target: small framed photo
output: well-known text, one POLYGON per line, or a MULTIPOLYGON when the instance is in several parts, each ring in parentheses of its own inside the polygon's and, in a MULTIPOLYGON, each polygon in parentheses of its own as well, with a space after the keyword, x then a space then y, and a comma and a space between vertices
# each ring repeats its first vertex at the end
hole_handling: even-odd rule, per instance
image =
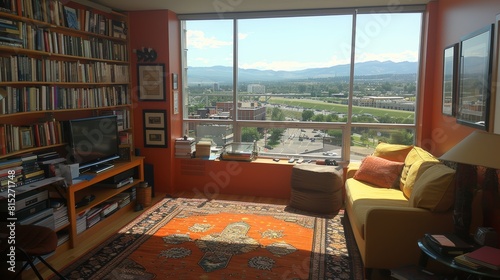
POLYGON ((165 130, 161 129, 145 129, 144 139, 144 143, 145 147, 154 147, 163 148, 167 147, 166 133, 165 130))
POLYGON ((138 72, 138 82, 139 100, 144 101, 163 101, 166 99, 165 92, 165 81, 164 64, 139 64, 137 74, 138 72))
POLYGON ((151 128, 158 129, 166 129, 166 110, 143 110, 144 126, 145 129, 151 128))
POLYGON ((174 73, 172 73, 172 89, 177 90, 178 88, 178 74, 174 73))
POLYGON ((30 148, 34 146, 32 128, 30 127, 20 127, 19 132, 20 148, 23 149, 30 148))

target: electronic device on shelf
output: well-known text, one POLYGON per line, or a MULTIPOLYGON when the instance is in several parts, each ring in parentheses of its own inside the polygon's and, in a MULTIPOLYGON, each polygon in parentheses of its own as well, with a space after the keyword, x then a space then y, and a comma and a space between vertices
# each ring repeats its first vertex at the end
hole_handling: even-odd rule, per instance
POLYGON ((116 115, 107 115, 103 116, 94 117, 70 120, 65 123, 65 128, 70 154, 69 161, 73 163, 78 163, 80 171, 89 169, 94 172, 98 173, 113 167, 110 162, 119 158, 119 141, 117 119, 116 115))

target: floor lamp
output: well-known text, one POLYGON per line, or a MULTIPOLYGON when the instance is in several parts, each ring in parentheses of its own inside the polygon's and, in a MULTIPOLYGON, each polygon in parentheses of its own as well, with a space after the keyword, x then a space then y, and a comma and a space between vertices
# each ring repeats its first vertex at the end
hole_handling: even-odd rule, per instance
MULTIPOLYGON (((477 166, 482 166, 487 168, 485 175, 484 185, 480 186, 484 192, 483 196, 493 198, 490 202, 495 200, 498 196, 498 177, 497 170, 500 169, 500 135, 481 131, 475 131, 468 136, 440 157, 443 160, 457 163, 456 175, 455 198, 454 211, 453 215, 456 234, 465 239, 470 239, 470 228, 472 217, 472 202, 475 188, 477 188, 477 166)), ((485 207, 491 211, 491 207, 487 205, 482 205, 485 207)))

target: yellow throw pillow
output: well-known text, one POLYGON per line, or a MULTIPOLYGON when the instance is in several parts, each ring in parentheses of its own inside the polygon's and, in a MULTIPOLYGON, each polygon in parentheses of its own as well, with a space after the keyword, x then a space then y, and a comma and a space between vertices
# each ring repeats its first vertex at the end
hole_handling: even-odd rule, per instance
POLYGON ((406 157, 408 153, 412 150, 413 146, 404 145, 396 144, 392 144, 381 142, 380 142, 377 146, 373 154, 371 155, 393 161, 404 162, 406 157))
POLYGON ((409 200, 410 206, 427 209, 433 212, 444 212, 450 210, 454 203, 455 175, 455 170, 446 166, 443 164, 435 164, 425 170, 415 183, 409 200))
POLYGON ((402 162, 391 161, 386 159, 374 156, 366 156, 363 160, 359 168, 356 172, 353 177, 354 179, 367 182, 375 185, 382 188, 391 188, 396 180, 398 179, 401 172, 403 166, 402 162))
POLYGON ((400 188, 403 192, 406 187, 408 189, 406 195, 409 199, 411 192, 412 187, 413 189, 413 184, 417 179, 415 176, 422 173, 424 170, 419 171, 418 169, 423 162, 440 163, 440 161, 430 153, 419 147, 412 147, 411 151, 408 154, 404 162, 404 166, 401 174, 400 183, 400 188), (415 162, 417 165, 413 169, 412 173, 410 175, 410 170, 415 162), (409 182, 408 186, 405 185, 409 182))

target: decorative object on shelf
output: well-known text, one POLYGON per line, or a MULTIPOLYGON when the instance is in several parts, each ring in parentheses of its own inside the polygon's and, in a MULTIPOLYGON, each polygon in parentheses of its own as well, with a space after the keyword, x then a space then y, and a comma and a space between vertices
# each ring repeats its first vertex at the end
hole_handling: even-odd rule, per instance
POLYGON ((137 59, 140 63, 141 61, 146 62, 154 62, 157 58, 157 52, 152 48, 142 48, 142 50, 134 50, 137 56, 137 59))
MULTIPOLYGON (((483 166, 494 171, 486 171, 486 176, 497 176, 496 169, 500 169, 500 150, 495 148, 500 142, 500 135, 481 131, 475 131, 468 136, 440 157, 441 160, 456 162, 457 166, 455 182, 456 182, 454 213, 455 233, 460 237, 466 239, 470 239, 470 228, 472 217, 472 207, 473 193, 477 183, 477 170, 476 166, 483 166)), ((498 201, 498 185, 492 189, 497 189, 489 194, 484 193, 483 197, 491 197, 493 201, 498 201)), ((486 209, 490 206, 483 205, 486 209)), ((486 177, 485 181, 489 180, 486 177)), ((488 213, 483 214, 488 215, 488 213)))
POLYGON ((166 110, 143 110, 144 132, 144 143, 146 147, 167 147, 166 130, 166 110))
POLYGON ((165 92, 165 81, 164 64, 138 64, 138 82, 139 100, 144 101, 163 101, 166 99, 165 92))
POLYGON ((456 43, 444 49, 443 72, 442 107, 442 112, 444 115, 455 116, 456 104, 455 106, 456 101, 458 74, 458 57, 459 45, 460 44, 456 43))
POLYGON ((492 67, 493 24, 487 26, 462 38, 460 49, 460 69, 458 89, 458 95, 456 115, 458 123, 467 125, 487 131, 489 127, 490 95, 490 90, 492 67))

